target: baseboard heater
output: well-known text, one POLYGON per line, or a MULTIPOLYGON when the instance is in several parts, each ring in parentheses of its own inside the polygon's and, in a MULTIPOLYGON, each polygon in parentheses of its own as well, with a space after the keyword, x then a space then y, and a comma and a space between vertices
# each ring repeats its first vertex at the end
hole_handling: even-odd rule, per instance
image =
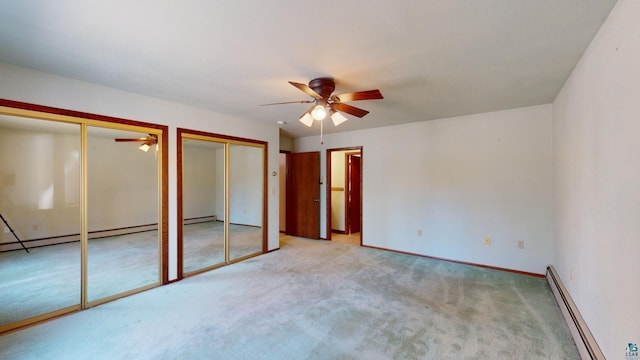
POLYGON ((581 315, 560 278, 557 272, 553 266, 547 266, 546 277, 565 320, 569 328, 582 359, 607 360, 599 347, 581 315))

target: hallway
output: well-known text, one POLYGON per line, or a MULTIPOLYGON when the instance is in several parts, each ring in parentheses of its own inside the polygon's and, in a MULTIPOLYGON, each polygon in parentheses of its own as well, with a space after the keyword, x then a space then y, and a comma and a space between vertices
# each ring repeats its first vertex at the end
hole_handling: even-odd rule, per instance
POLYGON ((356 245, 361 245, 361 233, 343 234, 332 232, 331 237, 331 241, 340 243, 356 245))

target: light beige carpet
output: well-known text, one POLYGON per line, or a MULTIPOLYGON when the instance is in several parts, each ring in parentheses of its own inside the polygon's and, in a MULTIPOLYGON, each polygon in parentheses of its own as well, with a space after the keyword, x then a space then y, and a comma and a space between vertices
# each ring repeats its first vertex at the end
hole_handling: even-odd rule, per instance
MULTIPOLYGON (((30 253, 20 250, 0 253, 0 326, 5 325, 39 315, 80 304, 81 266, 80 242, 75 242, 29 249, 30 253)), ((88 254, 88 300, 93 301, 142 287, 160 283, 159 268, 159 244, 157 230, 129 234, 89 240, 88 254)), ((187 225, 184 228, 184 269, 186 273, 219 263, 224 263, 223 223, 214 221, 187 225)), ((231 224, 230 229, 230 258, 235 259, 262 251, 262 228, 231 224)))
POLYGON ((478 268, 338 243, 283 237, 280 250, 109 303, 50 322, 0 337, 0 358, 5 359, 578 359, 578 353, 544 279, 478 268))

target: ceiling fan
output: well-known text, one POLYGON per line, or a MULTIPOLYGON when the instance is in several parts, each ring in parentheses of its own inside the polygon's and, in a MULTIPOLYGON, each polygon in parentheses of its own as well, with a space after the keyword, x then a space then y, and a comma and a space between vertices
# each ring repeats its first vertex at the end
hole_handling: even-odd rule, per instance
POLYGON ((361 118, 370 112, 344 103, 352 101, 384 99, 379 89, 332 95, 335 88, 334 78, 324 77, 311 80, 308 85, 289 81, 289 83, 314 99, 303 101, 295 101, 265 104, 264 105, 273 105, 297 103, 310 103, 314 104, 302 114, 299 119, 306 126, 311 127, 314 119, 320 121, 326 117, 327 108, 335 127, 348 120, 345 116, 339 112, 343 112, 361 118))
POLYGON ((150 135, 146 137, 134 138, 115 138, 114 140, 117 142, 139 142, 143 143, 137 148, 139 149, 145 152, 146 152, 150 149, 152 145, 156 145, 158 143, 158 139, 157 135, 153 134, 148 134, 150 135))

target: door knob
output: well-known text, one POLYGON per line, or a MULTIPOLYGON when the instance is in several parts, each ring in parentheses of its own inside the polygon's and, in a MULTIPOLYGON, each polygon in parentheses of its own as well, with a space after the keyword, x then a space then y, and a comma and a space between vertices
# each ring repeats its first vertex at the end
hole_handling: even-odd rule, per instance
POLYGON ((320 202, 320 200, 319 199, 315 199, 312 201, 316 202, 320 202))

